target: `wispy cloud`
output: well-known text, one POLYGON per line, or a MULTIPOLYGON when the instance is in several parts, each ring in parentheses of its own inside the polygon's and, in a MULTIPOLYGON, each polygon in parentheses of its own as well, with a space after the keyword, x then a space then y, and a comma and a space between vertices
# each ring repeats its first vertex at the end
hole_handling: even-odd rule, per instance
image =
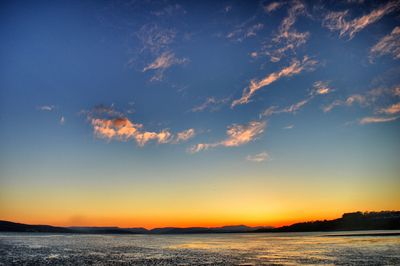
POLYGON ((285 108, 280 109, 276 106, 269 107, 260 114, 260 117, 268 117, 275 114, 288 113, 295 113, 305 106, 311 99, 312 98, 308 98, 303 100, 302 100, 285 108))
POLYGON ((336 100, 332 102, 331 103, 326 105, 322 107, 322 110, 325 112, 329 112, 337 106, 340 106, 344 104, 345 103, 341 100, 336 100))
POLYGON ((155 70, 156 71, 155 75, 151 78, 151 81, 159 81, 163 79, 164 74, 165 70, 169 68, 174 65, 186 64, 185 63, 189 60, 185 58, 180 59, 175 57, 174 53, 170 52, 164 52, 151 63, 144 68, 143 71, 144 72, 151 70, 155 70))
POLYGON ((227 13, 231 11, 232 9, 232 5, 228 5, 224 7, 224 12, 227 13))
POLYGON ((296 21, 298 16, 306 13, 304 4, 300 1, 294 0, 292 4, 288 10, 288 16, 284 18, 280 26, 278 34, 274 39, 276 40, 274 41, 279 41, 281 39, 287 39, 293 41, 299 40, 300 37, 300 39, 304 39, 304 35, 299 37, 299 33, 292 29, 292 28, 296 21))
POLYGON ((390 122, 395 120, 399 118, 398 116, 394 117, 365 117, 359 120, 359 124, 363 125, 373 123, 377 123, 390 122))
MULTIPOLYGON (((177 29, 173 27, 163 27, 156 23, 149 23, 142 26, 136 33, 137 40, 140 41, 135 43, 137 48, 133 48, 130 52, 132 57, 128 62, 128 66, 132 66, 139 70, 139 69, 143 72, 151 71, 153 75, 151 76, 150 81, 162 81, 164 78, 165 71, 169 68, 175 65, 181 65, 189 62, 189 58, 178 58, 173 50, 173 45, 175 42, 183 39, 182 35, 178 35, 177 29)), ((182 13, 187 12, 179 5, 171 5, 159 11, 153 12, 154 15, 159 16, 175 16, 175 13, 182 13)))
POLYGON ((259 80, 252 79, 248 87, 243 90, 242 97, 232 102, 231 107, 235 107, 237 105, 243 104, 247 104, 250 100, 254 93, 262 88, 271 84, 279 79, 283 77, 287 77, 295 75, 300 73, 303 71, 308 71, 313 70, 318 61, 313 60, 306 56, 302 61, 297 60, 293 60, 290 66, 284 68, 277 72, 274 72, 259 80))
POLYGON ((260 23, 257 23, 250 26, 240 25, 236 27, 236 29, 228 33, 226 36, 229 40, 233 40, 239 42, 241 42, 248 38, 256 36, 258 32, 264 28, 264 24, 260 23))
POLYGON ((395 97, 400 95, 396 94, 399 87, 396 87, 392 89, 384 88, 378 88, 370 90, 363 94, 354 94, 349 96, 343 100, 336 100, 322 108, 324 112, 328 112, 336 107, 341 106, 352 106, 356 103, 362 107, 366 107, 375 105, 382 97, 395 97))
POLYGON ((246 160, 248 161, 255 162, 264 162, 269 160, 270 158, 269 154, 266 152, 262 152, 254 155, 250 155, 246 156, 246 160))
POLYGON ((385 36, 375 45, 371 48, 370 52, 371 58, 373 58, 379 56, 390 54, 392 55, 394 59, 400 59, 400 26, 396 26, 391 33, 385 36))
MULTIPOLYGON (((272 39, 272 43, 263 47, 263 49, 269 57, 272 62, 276 62, 280 61, 283 56, 289 51, 295 51, 295 49, 305 43, 309 37, 309 32, 300 32, 296 31, 293 27, 298 17, 307 14, 304 4, 298 0, 292 1, 288 10, 288 15, 283 20, 280 26, 277 34, 272 39)), ((279 3, 275 2, 267 6, 269 8, 274 10, 285 3, 283 2, 279 3)))
POLYGON ((284 127, 282 128, 288 130, 290 129, 293 129, 294 127, 294 125, 292 124, 290 125, 288 125, 284 127))
POLYGON ((327 14, 323 20, 323 26, 327 27, 330 31, 339 31, 339 36, 341 37, 348 36, 349 39, 352 39, 355 35, 357 33, 369 25, 376 22, 384 16, 398 9, 399 7, 398 1, 391 1, 373 10, 368 14, 362 16, 349 21, 346 19, 350 10, 348 10, 337 12, 331 12, 327 14))
POLYGON ((398 96, 400 96, 400 86, 398 86, 394 88, 393 91, 393 95, 398 96))
POLYGON ((187 13, 185 9, 180 5, 179 4, 175 4, 173 5, 169 5, 157 11, 152 11, 151 14, 152 14, 159 17, 162 16, 174 16, 178 15, 185 14, 187 13))
POLYGON ((164 28, 154 23, 149 23, 151 24, 146 24, 142 26, 136 35, 142 44, 142 48, 140 52, 148 51, 152 54, 158 54, 164 50, 169 49, 169 47, 174 41, 178 32, 172 28, 164 28))
POLYGON ((246 125, 242 125, 234 124, 228 127, 226 132, 227 138, 221 141, 213 143, 200 143, 194 146, 189 150, 192 154, 204 150, 220 146, 229 147, 234 147, 243 145, 249 143, 255 139, 264 132, 266 125, 266 121, 252 121, 246 125))
POLYGON ((237 24, 230 30, 225 34, 219 34, 219 36, 224 37, 230 41, 241 42, 249 38, 256 37, 261 30, 264 29, 264 25, 261 21, 257 21, 257 17, 258 16, 254 15, 239 24, 237 24))
POLYGON ((347 0, 346 2, 349 4, 362 4, 366 1, 364 0, 347 0))
POLYGON ((191 111, 194 112, 201 112, 206 110, 209 109, 212 111, 213 111, 217 110, 219 106, 227 103, 230 99, 230 97, 222 98, 223 99, 218 99, 214 97, 209 97, 201 104, 192 108, 191 111))
POLYGON ((300 109, 304 106, 309 102, 309 99, 306 99, 302 100, 282 110, 282 112, 290 113, 294 113, 300 109))
POLYGON ((90 119, 94 117, 99 117, 99 116, 103 117, 112 118, 124 117, 125 116, 123 112, 118 111, 115 109, 113 103, 111 106, 107 106, 103 104, 99 104, 90 110, 81 110, 79 114, 84 115, 88 117, 88 119, 90 119))
POLYGON ((233 147, 242 145, 247 143, 251 141, 260 135, 264 130, 266 126, 266 122, 262 121, 251 121, 250 123, 246 125, 242 125, 234 124, 230 126, 226 132, 228 138, 222 142, 222 145, 228 147, 233 147))
POLYGON ((53 105, 44 105, 42 106, 38 106, 37 109, 41 111, 51 111, 55 110, 56 107, 53 105))
POLYGON ((395 120, 399 118, 399 116, 392 116, 400 114, 400 102, 395 103, 385 107, 382 107, 383 104, 387 104, 388 101, 392 101, 400 96, 399 87, 395 87, 391 88, 383 88, 381 87, 370 90, 363 94, 354 94, 349 96, 344 100, 335 100, 330 104, 323 107, 323 112, 328 112, 337 106, 351 106, 357 104, 364 108, 369 108, 373 112, 374 116, 367 116, 358 120, 358 124, 364 125, 366 124, 377 123, 390 122, 395 120))
POLYGON ((314 82, 312 90, 306 98, 299 101, 291 105, 284 108, 279 109, 278 106, 272 106, 263 111, 260 115, 260 118, 264 117, 268 117, 275 114, 288 113, 292 113, 294 114, 306 105, 317 96, 320 95, 324 95, 330 93, 332 89, 328 86, 329 82, 327 81, 318 81, 314 82))
POLYGON ((194 137, 196 133, 195 134, 195 129, 191 128, 184 131, 177 133, 174 143, 177 143, 186 141, 194 137))
POLYGON ((270 13, 280 8, 284 3, 283 1, 279 2, 272 2, 264 6, 264 10, 268 13, 270 13))
POLYGON ((271 106, 266 109, 260 114, 260 118, 264 117, 268 117, 274 114, 281 113, 281 112, 278 108, 278 106, 271 106))
POLYGON ((395 114, 400 113, 400 102, 398 103, 397 103, 385 108, 381 108, 378 112, 380 113, 389 114, 395 114))
POLYGON ((338 106, 343 106, 343 105, 347 106, 351 106, 355 103, 357 103, 361 106, 365 106, 370 104, 370 102, 368 98, 364 95, 356 94, 349 96, 344 100, 336 100, 329 104, 323 107, 323 111, 325 112, 329 112, 330 111, 334 108, 338 106))
POLYGON ((322 95, 330 93, 332 90, 329 86, 329 81, 315 81, 313 85, 313 89, 311 93, 313 95, 322 95))

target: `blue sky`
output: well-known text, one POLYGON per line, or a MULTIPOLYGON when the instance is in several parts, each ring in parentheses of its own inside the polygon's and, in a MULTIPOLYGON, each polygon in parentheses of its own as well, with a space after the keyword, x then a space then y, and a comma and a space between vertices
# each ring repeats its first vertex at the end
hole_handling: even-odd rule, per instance
POLYGON ((395 1, 366 1, 100 1, 2 1, 0 11, 1 54, 0 77, 0 186, 0 211, 4 219, 61 224, 79 223, 90 224, 101 215, 103 223, 130 224, 140 221, 149 225, 192 225, 195 218, 206 215, 210 219, 201 224, 238 222, 258 224, 276 223, 304 218, 301 209, 293 203, 298 200, 307 204, 326 198, 332 209, 317 206, 307 212, 307 217, 334 216, 344 211, 399 208, 400 199, 393 189, 399 185, 400 56, 399 4, 395 1), (76 208, 76 202, 68 204, 68 199, 75 198, 82 200, 91 193, 110 196, 109 204, 122 204, 117 195, 127 193, 125 201, 137 202, 157 215, 159 202, 183 200, 203 211, 213 204, 232 207, 232 213, 192 212, 193 220, 168 219, 187 213, 190 207, 183 205, 173 215, 167 213, 152 224, 141 208, 126 210, 137 215, 126 219, 104 207, 91 215, 86 213, 94 206, 105 206, 103 201, 76 208), (255 209, 253 213, 247 213, 249 206, 225 202, 218 194, 226 197, 260 195, 250 205, 270 206, 269 202, 279 202, 290 194, 294 196, 276 207, 255 209), (60 203, 66 215, 59 218, 41 218, 40 212, 49 212, 48 200, 60 203), (141 188, 159 200, 150 203, 123 190, 130 187, 141 188), (63 194, 62 187, 76 188, 76 194, 63 194), (195 187, 199 188, 194 196, 187 192, 195 187), (27 201, 38 207, 29 210, 27 201), (26 202, 21 201, 21 194, 25 195, 26 202), (72 217, 86 217, 75 221, 72 217))

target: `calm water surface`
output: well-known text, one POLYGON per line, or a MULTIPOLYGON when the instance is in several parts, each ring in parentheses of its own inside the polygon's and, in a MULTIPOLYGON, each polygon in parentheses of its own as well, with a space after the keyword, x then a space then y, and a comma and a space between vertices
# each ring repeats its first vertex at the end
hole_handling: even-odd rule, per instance
POLYGON ((349 236, 341 237, 325 236, 330 233, 280 233, 244 234, 212 234, 190 235, 87 235, 20 233, 1 233, 0 238, 0 265, 297 265, 301 264, 310 265, 400 265, 400 236, 349 236))

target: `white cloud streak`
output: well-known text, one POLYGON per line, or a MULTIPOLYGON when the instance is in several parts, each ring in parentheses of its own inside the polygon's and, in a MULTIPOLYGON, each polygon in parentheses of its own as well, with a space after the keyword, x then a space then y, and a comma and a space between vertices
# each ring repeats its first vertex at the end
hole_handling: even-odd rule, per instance
POLYGON ((385 108, 382 108, 377 112, 391 115, 393 114, 397 114, 400 113, 400 102, 398 103, 397 103, 385 108))
POLYGON ((183 142, 188 140, 194 137, 195 135, 196 134, 194 129, 192 128, 191 128, 184 131, 177 133, 176 138, 174 142, 175 143, 183 142))
POLYGON ((148 51, 152 54, 159 54, 162 50, 166 50, 174 41, 176 37, 177 33, 175 29, 167 28, 163 28, 156 24, 144 24, 141 28, 136 34, 138 38, 142 43, 142 48, 140 52, 148 51))
POLYGON ((385 96, 391 98, 400 96, 400 87, 395 87, 391 89, 385 88, 376 88, 369 91, 363 94, 354 94, 349 96, 343 100, 336 100, 322 108, 324 112, 328 112, 336 107, 341 106, 351 106, 357 104, 363 107, 372 106, 376 104, 381 98, 385 96))
POLYGON ((233 101, 231 105, 232 108, 237 105, 250 103, 249 102, 254 93, 264 87, 269 86, 269 85, 283 77, 289 77, 294 75, 299 74, 303 71, 309 71, 313 70, 318 61, 310 59, 306 56, 302 61, 297 60, 293 60, 290 66, 284 68, 277 72, 274 72, 259 80, 252 79, 248 87, 244 89, 241 98, 233 101))
POLYGON ((327 94, 331 92, 331 88, 328 87, 329 82, 325 81, 317 81, 313 83, 313 88, 310 93, 308 97, 293 104, 287 107, 280 109, 279 110, 277 106, 272 106, 263 111, 260 115, 260 118, 264 117, 268 117, 275 114, 288 113, 292 113, 294 114, 302 108, 318 95, 323 95, 327 94))
POLYGON ((37 109, 41 111, 52 111, 56 108, 55 107, 54 105, 44 105, 42 106, 38 106, 37 109))
POLYGON ((285 2, 272 2, 268 4, 269 5, 264 6, 264 10, 268 13, 270 13, 280 8, 284 3, 285 2))
POLYGON ((255 162, 259 162, 257 163, 268 161, 270 158, 269 154, 266 152, 261 152, 261 153, 253 155, 250 155, 246 156, 246 160, 248 161, 255 162))
POLYGON ((295 113, 305 106, 312 98, 311 97, 300 101, 285 108, 279 109, 277 109, 277 106, 273 106, 268 108, 260 114, 260 117, 268 117, 272 115, 284 113, 295 113))
POLYGON ((262 23, 259 23, 246 27, 242 25, 238 26, 235 30, 231 32, 226 35, 226 38, 239 42, 241 42, 248 38, 256 36, 258 32, 264 28, 264 26, 262 23))
POLYGON ((370 102, 366 96, 365 95, 355 94, 350 96, 349 96, 344 100, 336 100, 329 104, 323 107, 323 111, 325 112, 329 112, 333 109, 338 106, 351 106, 355 103, 357 103, 362 106, 365 106, 370 104, 370 102))
POLYGON ((394 59, 400 59, 400 26, 396 26, 391 33, 385 36, 375 45, 371 48, 370 52, 371 58, 372 58, 384 55, 391 54, 392 55, 394 59))
POLYGON ((174 53, 170 52, 164 52, 151 63, 144 68, 143 71, 144 72, 151 70, 155 70, 156 74, 150 79, 153 81, 158 81, 162 80, 164 75, 164 71, 174 65, 186 64, 185 63, 189 60, 185 58, 180 59, 175 57, 174 53))
POLYGON ((313 91, 310 93, 313 95, 322 95, 330 93, 332 90, 329 86, 329 82, 327 81, 315 81, 313 85, 313 91))
POLYGON ((339 31, 339 36, 341 37, 348 36, 349 39, 351 39, 359 32, 369 25, 374 23, 380 19, 384 16, 398 9, 399 7, 398 1, 391 1, 375 9, 369 13, 360 17, 354 19, 348 22, 346 18, 348 15, 349 11, 331 12, 327 14, 323 20, 323 26, 327 27, 330 31, 339 31))
POLYGON ((200 143, 195 145, 190 148, 189 152, 194 153, 216 147, 220 146, 229 147, 235 147, 243 145, 248 143, 254 140, 263 133, 266 127, 266 121, 252 121, 246 125, 242 125, 234 124, 229 126, 226 132, 227 138, 221 141, 213 143, 200 143))
MULTIPOLYGON (((309 32, 300 32, 296 31, 293 27, 298 17, 302 15, 307 15, 307 13, 304 4, 298 0, 293 0, 288 10, 288 15, 283 20, 276 35, 272 40, 272 44, 265 47, 266 53, 270 58, 271 62, 277 62, 281 60, 281 58, 285 56, 286 52, 290 51, 294 52, 296 48, 306 43, 307 39, 309 38, 310 34, 309 32)), ((266 7, 274 9, 285 3, 281 3, 277 6, 278 3, 272 3, 266 7)))
POLYGON ((201 104, 192 108, 191 111, 194 112, 201 112, 206 110, 209 109, 212 111, 213 111, 217 110, 220 105, 226 104, 229 100, 230 99, 229 97, 221 99, 217 99, 214 97, 209 97, 201 104))
POLYGON ((363 125, 373 123, 381 123, 394 121, 400 117, 397 116, 395 117, 365 117, 359 120, 359 124, 363 125))
POLYGON ((160 10, 151 12, 154 15, 159 17, 162 16, 174 16, 178 15, 185 14, 187 13, 185 9, 180 5, 178 4, 174 4, 176 5, 169 5, 160 10))

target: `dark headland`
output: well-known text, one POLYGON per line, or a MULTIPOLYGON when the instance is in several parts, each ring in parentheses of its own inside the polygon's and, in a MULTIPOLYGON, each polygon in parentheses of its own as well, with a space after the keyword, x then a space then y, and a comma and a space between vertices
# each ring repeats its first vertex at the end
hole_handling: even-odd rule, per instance
MULTIPOLYGON (((58 227, 47 225, 31 225, 11 222, 9 221, 0 221, 0 232, 26 232, 49 233, 95 234, 193 234, 216 233, 242 233, 283 232, 308 232, 349 231, 372 230, 400 230, 400 211, 382 211, 380 212, 356 212, 343 214, 341 218, 330 220, 313 221, 293 224, 288 226, 279 227, 275 228, 271 227, 251 227, 243 225, 234 226, 212 227, 195 227, 181 228, 175 227, 155 228, 150 230, 143 228, 98 227, 58 227)), ((348 237, 353 234, 347 234, 348 237)))

